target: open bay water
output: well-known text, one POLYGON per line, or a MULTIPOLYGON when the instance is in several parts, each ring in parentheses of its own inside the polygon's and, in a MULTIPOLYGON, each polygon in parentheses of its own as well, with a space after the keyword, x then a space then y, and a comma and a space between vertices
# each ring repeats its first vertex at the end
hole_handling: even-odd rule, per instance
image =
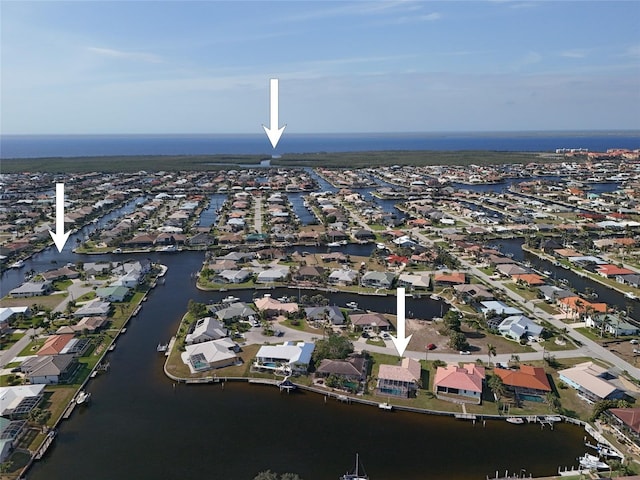
POLYGON ((271 149, 265 134, 157 135, 0 135, 0 158, 72 157, 85 156, 152 155, 247 154, 265 155, 295 153, 367 151, 405 150, 480 150, 503 151, 554 151, 558 148, 586 148, 592 151, 605 151, 612 148, 640 149, 640 130, 627 131, 485 132, 342 134, 284 134, 275 151, 271 149))
MULTIPOLYGON (((184 252, 177 255, 149 254, 152 259, 169 266, 165 285, 156 287, 138 315, 128 323, 127 333, 118 339, 116 350, 108 354, 111 370, 89 382, 87 390, 93 394, 91 406, 76 409, 70 419, 61 423, 55 442, 43 460, 36 463, 28 475, 29 480, 90 479, 94 480, 179 478, 183 480, 199 480, 203 478, 252 479, 259 471, 296 472, 305 480, 334 480, 352 468, 356 452, 372 480, 404 480, 432 478, 455 480, 484 479, 497 471, 538 476, 554 474, 559 466, 577 465, 576 458, 585 452, 583 428, 568 424, 557 424, 553 430, 535 425, 512 425, 503 420, 473 423, 448 417, 402 412, 386 412, 374 407, 341 403, 313 393, 281 393, 274 387, 228 382, 223 389, 221 385, 174 385, 163 373, 164 357, 156 352, 158 342, 165 342, 173 335, 190 299, 205 302, 222 298, 227 292, 203 292, 196 289, 191 276, 201 265, 204 255, 200 252, 184 252)), ((395 297, 375 297, 376 301, 395 304, 395 297)), ((237 296, 252 295, 248 290, 237 296)))

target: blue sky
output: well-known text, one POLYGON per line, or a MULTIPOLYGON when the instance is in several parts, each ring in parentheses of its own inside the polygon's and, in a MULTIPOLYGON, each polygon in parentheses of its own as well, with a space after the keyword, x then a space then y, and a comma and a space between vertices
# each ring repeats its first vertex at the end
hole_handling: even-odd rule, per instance
POLYGON ((398 1, 383 2, 239 1, 198 1, 34 2, 1 0, 1 133, 6 134, 137 133, 260 133, 269 120, 269 78, 280 78, 280 124, 287 123, 286 133, 412 132, 615 129, 640 129, 640 1, 606 1, 536 2, 532 1, 438 2, 398 1))

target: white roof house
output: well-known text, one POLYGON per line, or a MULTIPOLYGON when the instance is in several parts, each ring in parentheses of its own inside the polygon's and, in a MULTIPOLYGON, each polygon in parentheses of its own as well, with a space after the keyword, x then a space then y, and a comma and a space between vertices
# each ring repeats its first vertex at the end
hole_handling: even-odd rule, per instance
POLYGON ((110 310, 111 306, 110 302, 104 301, 98 298, 90 301, 82 306, 72 314, 76 317, 93 316, 107 316, 110 310))
POLYGON ((289 273, 289 266, 279 266, 277 267, 271 268, 263 271, 258 274, 256 280, 257 283, 266 283, 278 281, 284 279, 289 273))
POLYGON ((315 348, 315 343, 300 342, 296 343, 290 341, 279 345, 267 345, 260 348, 256 355, 255 367, 265 370, 279 370, 285 368, 290 370, 305 371, 310 363, 312 354, 315 348))
POLYGON ((522 315, 514 315, 504 319, 499 325, 498 329, 501 335, 517 341, 524 337, 539 337, 543 330, 543 327, 537 324, 532 320, 522 315))
POLYGON ((0 416, 11 417, 13 414, 28 413, 28 411, 24 412, 20 412, 20 405, 24 399, 38 397, 46 386, 43 384, 38 384, 34 385, 25 385, 5 387, 0 387, 0 416))
POLYGON ((519 309, 514 307, 510 307, 506 304, 500 301, 484 301, 480 302, 482 314, 486 315, 492 310, 498 315, 506 314, 507 315, 521 315, 523 312, 519 309))
POLYGON ((219 339, 227 336, 227 331, 219 321, 211 317, 205 317, 197 320, 194 331, 186 335, 185 342, 187 344, 195 344, 219 339))
POLYGON ((604 399, 621 398, 624 393, 606 379, 612 377, 606 369, 592 362, 584 362, 575 366, 558 372, 560 380, 580 392, 583 396, 592 401, 595 401, 604 399))
POLYGON ((215 340, 185 346, 185 351, 181 353, 181 359, 189 368, 191 373, 195 373, 217 368, 221 368, 235 364, 240 361, 236 351, 237 346, 230 338, 226 337, 215 340))

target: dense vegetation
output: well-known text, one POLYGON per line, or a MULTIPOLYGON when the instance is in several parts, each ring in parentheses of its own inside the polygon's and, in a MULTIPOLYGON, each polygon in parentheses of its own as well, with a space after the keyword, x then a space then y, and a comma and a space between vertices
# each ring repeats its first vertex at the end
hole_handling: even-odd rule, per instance
MULTIPOLYGON (((39 172, 62 173, 111 172, 164 171, 176 171, 180 170, 199 171, 227 169, 234 166, 251 165, 258 166, 261 160, 268 159, 269 155, 155 155, 121 156, 27 158, 19 159, 2 159, 2 173, 39 172)), ((464 165, 481 163, 492 164, 540 162, 556 160, 552 155, 528 152, 468 151, 376 151, 372 152, 300 153, 285 154, 280 158, 271 160, 271 166, 301 166, 343 168, 373 167, 388 165, 464 165)))

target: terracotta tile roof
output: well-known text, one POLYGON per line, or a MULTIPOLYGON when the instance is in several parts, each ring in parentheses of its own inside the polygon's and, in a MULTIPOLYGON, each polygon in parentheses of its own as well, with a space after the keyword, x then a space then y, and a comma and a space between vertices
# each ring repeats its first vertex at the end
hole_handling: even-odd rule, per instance
POLYGON ((552 391, 545 372, 542 367, 535 367, 528 365, 522 365, 519 370, 514 370, 497 368, 493 371, 502 379, 503 383, 507 386, 533 389, 547 392, 552 391))
POLYGON ((520 274, 518 275, 513 275, 512 278, 516 281, 520 280, 530 285, 541 285, 545 283, 544 279, 540 276, 536 274, 520 274))
POLYGON ((606 264, 604 265, 600 265, 597 270, 598 273, 608 276, 615 275, 624 275, 636 273, 633 271, 625 268, 621 268, 615 265, 606 264))
POLYGON ((44 355, 55 355, 59 354, 62 350, 74 336, 73 334, 63 334, 61 335, 53 335, 48 338, 40 349, 38 350, 37 355, 41 356, 44 355))
POLYGON ((618 418, 626 425, 635 432, 640 433, 640 408, 636 407, 637 408, 614 408, 609 410, 610 413, 614 415, 618 418))
POLYGON ((570 309, 580 312, 584 312, 589 309, 591 309, 596 312, 605 313, 607 312, 608 305, 605 303, 592 303, 580 297, 576 296, 569 297, 560 298, 559 303, 566 305, 570 309))
POLYGON ((484 367, 478 366, 472 362, 461 367, 452 364, 445 367, 438 367, 436 373, 434 381, 434 390, 439 386, 477 392, 482 392, 482 384, 485 377, 485 371, 484 367))
POLYGON ((438 274, 434 276, 434 282, 440 282, 453 283, 464 284, 466 281, 466 277, 464 272, 453 272, 445 274, 438 274))
POLYGON ((401 365, 392 365, 380 364, 378 376, 381 379, 392 380, 410 383, 420 380, 421 369, 419 361, 409 358, 404 358, 401 365))

